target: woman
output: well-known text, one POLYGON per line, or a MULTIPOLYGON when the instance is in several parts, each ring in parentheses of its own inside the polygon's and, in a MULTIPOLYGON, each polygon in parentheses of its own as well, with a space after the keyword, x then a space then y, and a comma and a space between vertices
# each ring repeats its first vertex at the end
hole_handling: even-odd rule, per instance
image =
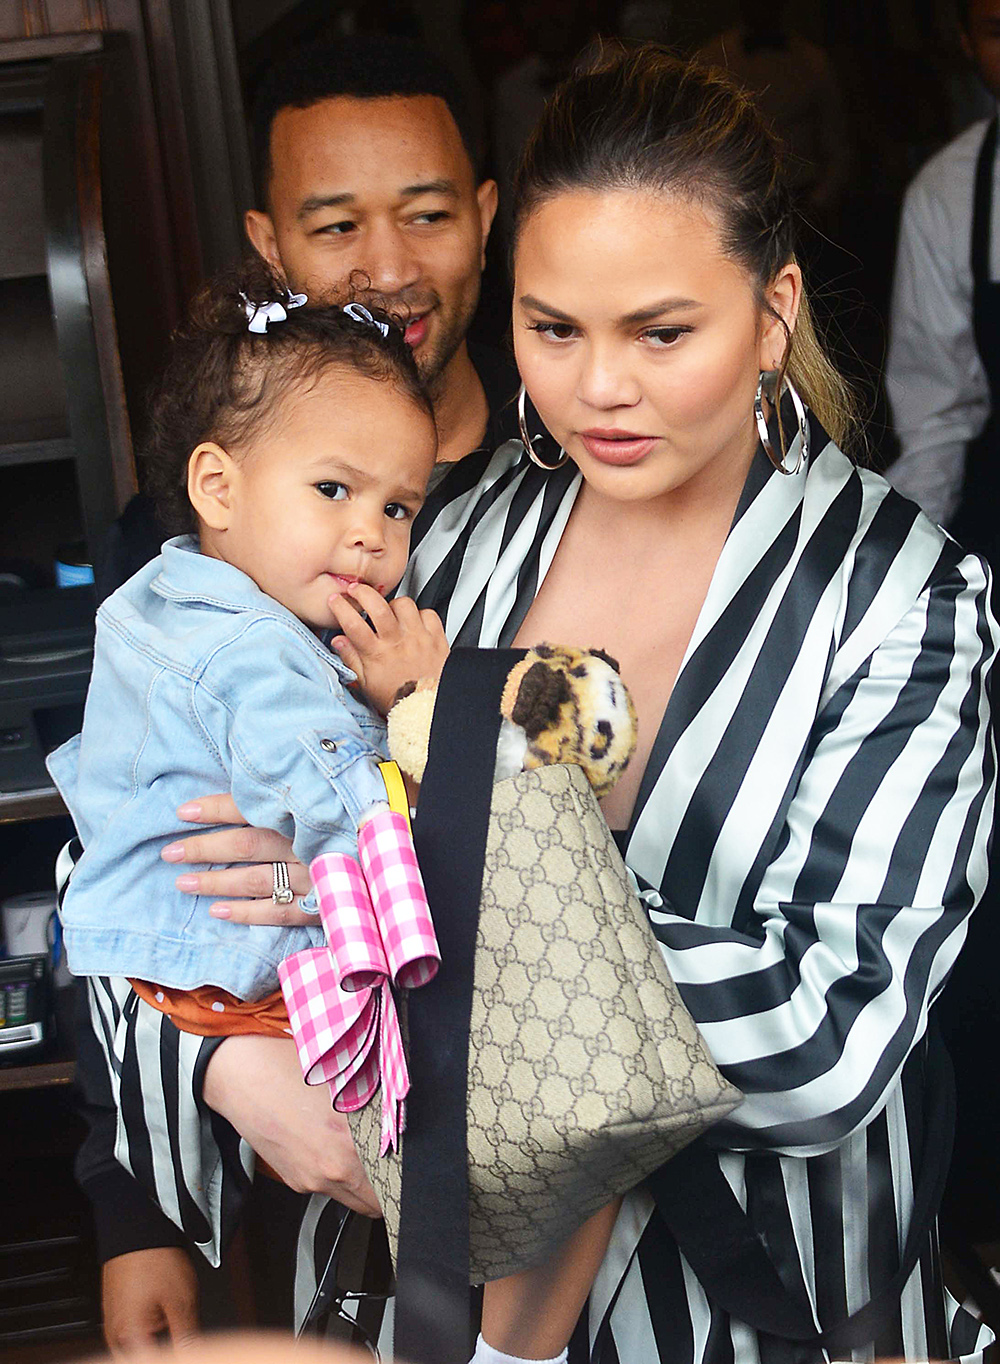
MULTIPOLYGON (((839 381, 815 342, 793 249, 791 214, 772 143, 748 100, 723 79, 648 48, 600 59, 557 92, 525 156, 516 201, 514 348, 528 394, 555 446, 529 431, 486 461, 465 460, 434 496, 404 588, 442 613, 451 642, 486 646, 561 638, 602 646, 619 659, 639 709, 640 751, 604 808, 637 877, 670 968, 718 1063, 748 1097, 710 1136, 716 1188, 732 1189, 790 1294, 818 1330, 834 1327, 871 1299, 877 1304, 857 1348, 913 1358, 975 1355, 991 1336, 944 1295, 932 1231, 921 1235, 919 1262, 901 1291, 892 1283, 924 1185, 925 1115, 940 1106, 923 1041, 928 1012, 962 943, 967 918, 984 886, 994 770, 984 686, 996 643, 984 570, 875 476, 855 470, 833 442, 849 435, 839 381), (767 395, 787 393, 778 422, 767 395)), ((704 1290, 645 1188, 627 1196, 591 1297, 590 1332, 623 1361, 822 1358, 820 1344, 793 1345, 753 1326, 704 1290)), ((204 1242, 216 1238, 240 1171, 221 1160, 207 1121, 177 1126, 177 1100, 165 1100, 163 1053, 177 1036, 115 984, 95 993, 97 1019, 117 1035, 125 1132, 161 1201, 196 1203, 204 1242), (140 1094, 154 1111, 136 1115, 140 1094)), ((364 1208, 371 1196, 339 1128, 323 1116, 335 1153, 325 1182, 294 1148, 294 1127, 247 1090, 253 1056, 230 1040, 210 1058, 204 1094, 285 1176, 364 1208)), ((375 629, 346 607, 338 650, 369 684, 393 667, 398 631, 392 609, 359 596, 375 629)), ((187 840, 188 860, 235 860, 235 835, 187 840)), ((206 1052, 180 1056, 181 1112, 203 1080, 206 1052)), ((244 871, 203 883, 207 894, 247 888, 244 871)), ((286 856, 282 843, 258 834, 256 859, 286 856)), ((304 1141, 322 1144, 315 1115, 302 1109, 304 1141)), ((251 905, 231 917, 258 922, 273 909, 251 905)), ((220 802, 204 801, 200 818, 218 823, 220 802)))

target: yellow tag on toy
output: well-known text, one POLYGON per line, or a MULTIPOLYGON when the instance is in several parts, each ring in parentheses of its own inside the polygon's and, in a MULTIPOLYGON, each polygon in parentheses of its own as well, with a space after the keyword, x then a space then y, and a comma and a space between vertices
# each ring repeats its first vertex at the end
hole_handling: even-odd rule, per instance
POLYGON ((405 786, 400 769, 394 761, 379 762, 379 766, 386 788, 388 802, 392 810, 403 815, 407 822, 408 828, 412 834, 409 805, 405 786))

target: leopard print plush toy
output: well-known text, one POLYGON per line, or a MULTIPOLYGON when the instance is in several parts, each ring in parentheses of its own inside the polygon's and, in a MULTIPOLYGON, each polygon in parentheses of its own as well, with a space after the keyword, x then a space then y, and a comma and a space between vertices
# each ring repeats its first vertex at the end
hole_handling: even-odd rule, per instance
MULTIPOLYGON (((609 793, 632 756, 636 743, 636 716, 632 699, 619 674, 617 663, 604 652, 542 643, 528 652, 509 674, 501 699, 502 726, 498 747, 496 781, 523 770, 555 763, 570 763, 582 766, 598 798, 609 793)), ((402 689, 388 716, 388 750, 401 769, 419 782, 423 777, 437 685, 426 680, 402 689)))

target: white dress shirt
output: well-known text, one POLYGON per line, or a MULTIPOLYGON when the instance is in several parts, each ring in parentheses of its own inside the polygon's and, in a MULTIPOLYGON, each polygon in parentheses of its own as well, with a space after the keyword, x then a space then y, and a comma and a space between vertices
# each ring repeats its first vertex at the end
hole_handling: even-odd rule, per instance
MULTIPOLYGON (((902 453, 885 475, 900 492, 918 502, 933 520, 945 525, 955 514, 960 500, 967 444, 981 434, 990 414, 989 384, 974 341, 972 310, 971 237, 976 163, 989 121, 974 123, 926 163, 908 187, 903 204, 893 290, 886 388, 902 453)), ((1000 196, 995 165, 990 278, 1000 279, 1000 196)))

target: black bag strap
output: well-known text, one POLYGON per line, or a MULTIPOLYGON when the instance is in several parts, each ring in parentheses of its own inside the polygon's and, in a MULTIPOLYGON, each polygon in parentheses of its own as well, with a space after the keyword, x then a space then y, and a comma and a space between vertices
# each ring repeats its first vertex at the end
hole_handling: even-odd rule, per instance
POLYGON ((952 1066, 932 1012, 928 1028, 924 1071, 927 1083, 926 1122, 909 1228, 896 1273, 866 1305, 835 1326, 818 1332, 805 1305, 791 1295, 722 1172, 716 1155, 702 1138, 693 1142, 647 1180, 661 1215, 712 1302, 756 1331, 842 1353, 871 1342, 897 1307, 903 1290, 926 1243, 939 1208, 950 1161, 955 1117, 955 1092, 952 1066))
POLYGON ((503 687, 511 668, 525 655, 521 650, 453 649, 440 678, 414 832, 414 841, 441 949, 442 962, 435 980, 407 995, 406 1018, 411 1081, 403 1149, 400 1225, 396 1272, 395 1353, 413 1364, 467 1364, 470 1355, 469 1220, 467 1132, 467 1074, 475 950, 503 687))

